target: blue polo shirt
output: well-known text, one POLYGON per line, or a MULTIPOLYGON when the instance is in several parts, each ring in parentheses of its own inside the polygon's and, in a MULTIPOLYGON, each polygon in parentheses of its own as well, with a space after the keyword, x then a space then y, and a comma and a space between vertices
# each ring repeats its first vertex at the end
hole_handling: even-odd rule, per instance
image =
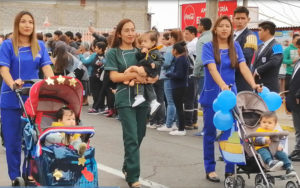
MULTIPOLYGON (((38 41, 39 47, 40 45, 40 50, 35 59, 33 60, 32 52, 30 47, 19 47, 19 56, 16 56, 13 49, 12 40, 5 40, 2 44, 0 51, 0 66, 5 66, 10 69, 10 73, 13 79, 13 80, 20 79, 24 80, 37 79, 39 78, 38 73, 39 73, 39 69, 46 65, 52 64, 46 48, 43 41, 38 41)), ((15 93, 11 90, 7 84, 3 81, 1 92, 1 108, 5 108, 14 109, 21 107, 18 99, 15 93)), ((24 102, 27 97, 23 97, 24 102)))
MULTIPOLYGON (((202 59, 204 67, 204 72, 205 74, 204 79, 204 84, 202 92, 200 98, 200 102, 202 106, 211 106, 214 100, 217 96, 222 90, 221 89, 214 80, 211 75, 207 67, 207 65, 211 63, 215 63, 218 71, 224 81, 227 85, 232 85, 232 90, 235 94, 237 91, 235 81, 235 69, 231 67, 231 63, 229 55, 229 50, 227 49, 220 49, 220 58, 221 62, 220 64, 216 64, 214 56, 214 51, 212 41, 207 43, 203 45, 202 55, 202 59)), ((245 59, 241 48, 238 42, 234 42, 234 45, 236 52, 238 63, 245 62, 245 59)))

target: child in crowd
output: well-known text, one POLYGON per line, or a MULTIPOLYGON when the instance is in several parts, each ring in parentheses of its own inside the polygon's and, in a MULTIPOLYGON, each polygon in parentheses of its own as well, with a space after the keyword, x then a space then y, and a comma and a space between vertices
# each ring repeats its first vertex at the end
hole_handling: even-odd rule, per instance
POLYGON ((170 78, 171 84, 172 94, 176 109, 179 125, 178 130, 175 130, 168 133, 171 135, 175 135, 182 136, 186 135, 184 120, 184 112, 183 108, 184 98, 188 85, 189 67, 189 63, 186 45, 187 44, 183 41, 179 41, 173 45, 172 53, 175 58, 174 66, 174 70, 166 73, 166 77, 170 78))
MULTIPOLYGON (((269 149, 270 148, 268 148, 272 141, 269 137, 256 137, 254 141, 255 145, 255 149, 260 155, 265 163, 270 166, 270 171, 275 171, 279 169, 283 166, 284 169, 286 169, 286 174, 290 176, 296 175, 296 173, 293 168, 290 160, 289 160, 287 155, 283 150, 285 139, 281 140, 279 145, 275 154, 275 158, 279 160, 279 161, 273 159, 272 155, 269 149)), ((278 131, 280 130, 276 129, 277 121, 277 117, 275 113, 276 112, 272 112, 268 111, 270 112, 264 112, 261 116, 259 128, 255 131, 258 132, 280 132, 278 131)))
MULTIPOLYGON (((159 50, 161 46, 157 46, 158 40, 158 36, 157 32, 152 31, 148 31, 141 36, 140 40, 141 44, 140 43, 141 49, 139 53, 137 53, 137 58, 139 62, 137 66, 132 66, 128 68, 125 72, 135 72, 144 77, 149 77, 154 78, 158 77, 160 72, 160 68, 163 63, 163 58, 161 54, 158 50, 159 50)), ((134 79, 129 82, 125 82, 124 84, 129 84, 130 86, 134 86, 135 100, 132 107, 135 107, 146 101, 146 98, 150 103, 150 109, 151 107, 150 116, 157 110, 160 105, 156 99, 156 95, 154 90, 151 84, 136 84, 134 79)))
MULTIPOLYGON (((80 134, 69 135, 62 133, 52 133, 47 136, 46 135, 45 144, 47 146, 49 146, 53 144, 59 144, 72 145, 74 149, 78 150, 78 155, 83 156, 87 148, 87 144, 81 141, 80 134)), ((56 113, 57 122, 53 122, 52 124, 53 128, 55 126, 64 126, 69 127, 76 126, 76 120, 74 111, 72 110, 67 107, 63 107, 56 113)))

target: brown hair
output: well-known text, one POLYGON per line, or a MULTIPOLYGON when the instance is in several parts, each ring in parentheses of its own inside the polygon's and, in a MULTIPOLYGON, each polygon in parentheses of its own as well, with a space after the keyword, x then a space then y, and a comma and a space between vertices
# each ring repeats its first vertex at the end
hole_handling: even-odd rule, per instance
POLYGON ((152 31, 148 31, 142 34, 142 37, 144 37, 148 36, 150 40, 150 41, 155 42, 154 46, 150 47, 152 48, 156 47, 158 42, 158 35, 156 31, 150 30, 152 31))
POLYGON ((231 27, 231 33, 228 38, 227 41, 229 49, 229 56, 232 68, 236 68, 238 67, 238 63, 237 59, 236 50, 234 45, 233 34, 233 28, 232 23, 229 17, 225 15, 223 15, 217 19, 212 30, 213 38, 212 42, 214 51, 214 57, 217 64, 220 64, 221 61, 220 56, 219 47, 216 30, 217 26, 219 25, 221 21, 226 20, 230 23, 231 27))
POLYGON ((264 118, 273 118, 275 121, 276 124, 278 120, 276 113, 272 111, 265 111, 267 112, 263 112, 261 115, 261 119, 264 118))
POLYGON ((169 35, 175 39, 175 43, 180 42, 178 41, 183 41, 183 35, 181 30, 173 30, 169 33, 171 34, 169 35))
MULTIPOLYGON (((118 24, 115 31, 113 40, 112 44, 112 48, 116 48, 120 46, 122 42, 122 39, 117 35, 121 35, 121 33, 122 29, 125 24, 130 22, 135 26, 134 22, 131 20, 126 18, 126 19, 121 20, 118 24)), ((135 42, 134 40, 133 45, 135 48, 135 42)))
POLYGON ((69 56, 67 52, 66 47, 63 45, 59 45, 55 48, 54 52, 56 59, 56 63, 54 65, 54 73, 59 74, 63 74, 66 67, 68 66, 69 62, 69 56))
POLYGON ((19 24, 22 17, 22 16, 27 15, 28 15, 32 18, 33 22, 33 31, 31 35, 30 36, 30 45, 33 58, 34 59, 40 50, 40 46, 39 46, 35 30, 35 21, 33 16, 30 12, 26 11, 20 11, 16 16, 14 22, 14 27, 12 40, 14 52, 16 56, 18 56, 19 46, 19 24))

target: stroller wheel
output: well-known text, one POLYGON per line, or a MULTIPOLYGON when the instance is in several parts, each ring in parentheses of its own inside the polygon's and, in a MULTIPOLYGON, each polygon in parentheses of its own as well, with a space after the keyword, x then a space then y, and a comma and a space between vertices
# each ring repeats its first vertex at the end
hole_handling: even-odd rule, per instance
POLYGON ((224 187, 227 188, 236 188, 237 182, 238 181, 236 181, 234 176, 228 176, 224 181, 224 187))
POLYGON ((236 178, 236 188, 244 188, 245 186, 245 182, 244 178, 240 175, 237 175, 236 178))
POLYGON ((298 187, 295 182, 291 181, 288 181, 286 184, 286 188, 297 188, 298 187))
POLYGON ((23 178, 22 177, 18 177, 13 181, 12 186, 23 186, 21 187, 25 186, 25 182, 23 178))
POLYGON ((263 186, 264 182, 264 179, 262 174, 257 174, 255 177, 255 185, 262 184, 263 186))

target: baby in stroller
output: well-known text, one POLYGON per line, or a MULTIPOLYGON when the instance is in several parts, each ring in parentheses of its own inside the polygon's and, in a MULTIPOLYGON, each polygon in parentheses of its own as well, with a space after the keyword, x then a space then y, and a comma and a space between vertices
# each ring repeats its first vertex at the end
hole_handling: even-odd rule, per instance
MULTIPOLYGON (((297 175, 293 168, 291 162, 288 157, 286 153, 283 151, 284 141, 285 143, 285 138, 281 139, 280 143, 274 156, 277 160, 273 159, 272 155, 269 149, 269 146, 272 142, 269 136, 265 137, 255 137, 254 141, 255 149, 260 155, 264 163, 268 165, 270 169, 268 170, 273 171, 275 171, 280 170, 282 166, 286 171, 286 175, 291 176, 297 175)), ((276 129, 277 119, 276 113, 274 112, 267 111, 262 113, 258 128, 255 132, 278 132, 280 131, 276 129)))
MULTIPOLYGON (((47 135, 45 139, 45 146, 49 146, 55 144, 59 144, 70 145, 76 150, 77 150, 79 155, 82 157, 87 148, 87 144, 81 140, 80 134, 76 134, 72 135, 63 133, 52 133, 48 135, 47 135)), ((56 114, 57 122, 52 122, 52 127, 63 126, 67 126, 71 127, 72 126, 76 126, 76 119, 74 111, 67 107, 61 107, 56 114)))

